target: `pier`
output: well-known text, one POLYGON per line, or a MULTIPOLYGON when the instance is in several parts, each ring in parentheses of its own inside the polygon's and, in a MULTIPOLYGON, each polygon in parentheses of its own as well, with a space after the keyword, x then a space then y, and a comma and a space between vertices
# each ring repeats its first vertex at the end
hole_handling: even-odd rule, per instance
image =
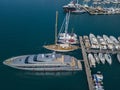
POLYGON ((83 58, 84 62, 85 69, 87 78, 89 90, 94 90, 94 85, 93 84, 91 72, 90 67, 88 61, 86 52, 83 41, 82 36, 80 36, 79 39, 80 39, 80 43, 82 51, 83 58))
POLYGON ((115 54, 120 53, 120 50, 107 50, 109 49, 105 50, 100 50, 90 49, 88 50, 84 50, 88 53, 108 53, 115 54))

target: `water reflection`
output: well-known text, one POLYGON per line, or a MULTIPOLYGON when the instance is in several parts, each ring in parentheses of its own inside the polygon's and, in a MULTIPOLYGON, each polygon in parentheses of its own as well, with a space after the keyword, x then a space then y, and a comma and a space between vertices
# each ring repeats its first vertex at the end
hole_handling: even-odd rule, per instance
POLYGON ((41 77, 48 78, 46 77, 51 78, 49 77, 53 78, 55 77, 68 76, 66 77, 71 76, 69 77, 74 76, 81 73, 79 71, 75 72, 39 72, 25 71, 18 71, 14 74, 18 77, 23 78, 34 78, 41 77))
POLYGON ((38 76, 61 76, 74 75, 79 72, 34 72, 30 71, 32 72, 28 71, 27 72, 25 71, 23 72, 18 72, 24 75, 38 76))

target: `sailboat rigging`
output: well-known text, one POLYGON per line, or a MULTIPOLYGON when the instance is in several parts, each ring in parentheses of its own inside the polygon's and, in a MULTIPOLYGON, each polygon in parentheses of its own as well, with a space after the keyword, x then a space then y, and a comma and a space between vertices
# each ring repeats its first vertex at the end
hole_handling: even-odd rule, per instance
POLYGON ((44 47, 44 48, 55 51, 61 52, 65 52, 72 51, 78 49, 78 46, 72 45, 71 45, 73 42, 74 40, 75 42, 77 38, 77 36, 78 35, 74 34, 73 35, 68 33, 68 27, 70 15, 70 13, 68 13, 67 12, 66 17, 63 22, 62 26, 64 26, 65 23, 65 29, 64 27, 65 31, 64 33, 61 33, 61 31, 63 27, 61 27, 61 29, 58 35, 57 34, 57 26, 58 16, 58 12, 56 12, 56 17, 55 32, 55 44, 42 46, 44 47), (72 40, 70 39, 73 39, 73 41, 72 40))

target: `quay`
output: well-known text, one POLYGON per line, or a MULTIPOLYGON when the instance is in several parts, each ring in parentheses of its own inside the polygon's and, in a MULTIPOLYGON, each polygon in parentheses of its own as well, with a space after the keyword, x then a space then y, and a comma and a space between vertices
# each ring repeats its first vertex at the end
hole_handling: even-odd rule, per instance
POLYGON ((82 51, 83 58, 84 62, 85 69, 87 78, 89 90, 94 90, 94 85, 93 84, 91 72, 90 67, 88 61, 87 56, 84 45, 83 40, 81 35, 79 38, 80 39, 80 43, 82 51))
POLYGON ((110 15, 115 14, 120 14, 120 10, 114 9, 114 12, 112 9, 108 8, 104 9, 106 8, 98 7, 87 7, 81 6, 85 11, 91 15, 108 15, 112 14, 110 15))
POLYGON ((86 50, 84 50, 88 53, 108 53, 115 54, 120 53, 120 50, 107 50, 109 49, 103 50, 104 49, 100 50, 90 49, 86 50))

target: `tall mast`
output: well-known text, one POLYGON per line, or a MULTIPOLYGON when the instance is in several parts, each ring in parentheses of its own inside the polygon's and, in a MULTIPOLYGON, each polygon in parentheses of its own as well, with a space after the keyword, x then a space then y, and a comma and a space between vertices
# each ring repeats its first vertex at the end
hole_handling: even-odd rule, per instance
POLYGON ((55 44, 57 44, 57 28, 58 16, 58 11, 56 11, 56 17, 55 30, 55 44))
POLYGON ((70 15, 70 10, 69 13, 66 14, 66 18, 65 27, 65 34, 69 33, 66 31, 68 31, 68 27, 70 15))
POLYGON ((77 0, 77 4, 78 4, 78 0, 77 0))

